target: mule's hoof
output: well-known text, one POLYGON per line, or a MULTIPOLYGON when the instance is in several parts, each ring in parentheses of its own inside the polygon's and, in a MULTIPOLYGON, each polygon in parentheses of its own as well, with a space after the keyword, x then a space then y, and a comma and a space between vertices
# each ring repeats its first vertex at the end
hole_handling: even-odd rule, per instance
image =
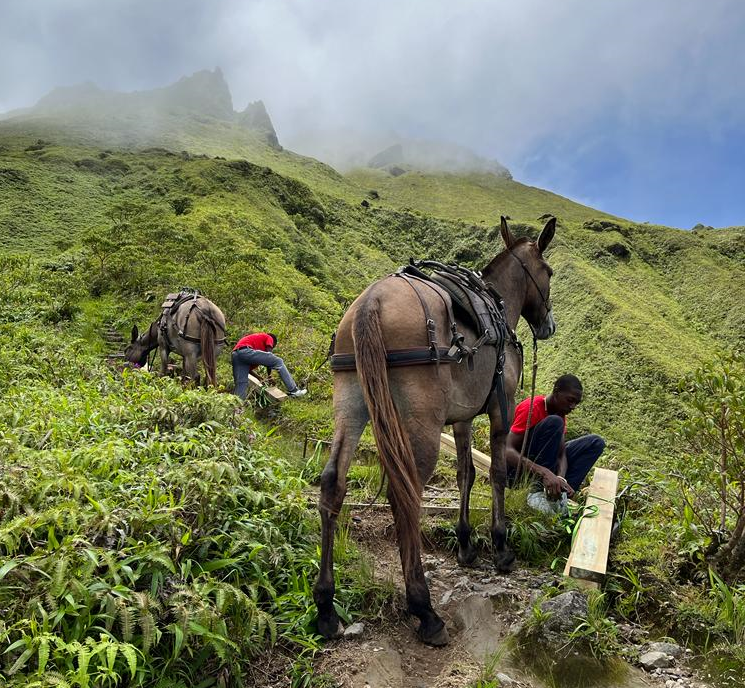
POLYGON ((344 632, 344 627, 339 618, 334 615, 334 617, 327 619, 322 619, 319 617, 317 624, 319 634, 328 640, 340 638, 344 632))
POLYGON ((500 573, 510 573, 514 568, 516 559, 514 553, 509 550, 497 554, 494 558, 494 562, 497 569, 500 573))
POLYGON ((441 626, 435 632, 427 634, 420 626, 418 633, 419 637, 422 642, 428 645, 439 647, 447 645, 449 642, 449 635, 445 624, 441 622, 441 626))
POLYGON ((463 567, 473 567, 478 557, 477 551, 473 546, 469 546, 466 550, 458 548, 457 559, 458 564, 463 567))

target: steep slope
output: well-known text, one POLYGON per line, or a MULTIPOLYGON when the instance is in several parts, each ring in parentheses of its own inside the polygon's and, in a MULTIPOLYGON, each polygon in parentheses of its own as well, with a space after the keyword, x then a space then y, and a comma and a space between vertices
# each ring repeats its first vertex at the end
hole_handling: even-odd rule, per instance
POLYGON ((42 99, 33 107, 0 115, 0 138, 17 140, 25 146, 33 146, 39 140, 65 146, 83 147, 90 146, 111 150, 137 150, 152 147, 162 147, 174 152, 185 151, 194 154, 248 159, 256 164, 269 166, 284 174, 313 183, 315 187, 330 189, 349 195, 353 192, 337 172, 323 163, 283 150, 266 108, 261 101, 251 103, 241 112, 234 112, 231 94, 220 70, 198 72, 165 88, 127 94, 101 90, 92 84, 56 89, 42 99))
POLYGON ((545 213, 552 214, 570 220, 584 221, 593 218, 612 218, 609 214, 587 207, 548 191, 524 185, 507 176, 488 173, 467 173, 463 174, 424 172, 414 169, 395 176, 386 171, 367 169, 357 169, 347 175, 362 188, 376 191, 383 204, 401 208, 405 208, 446 219, 455 219, 488 226, 500 215, 507 215, 514 220, 533 220, 545 213))
MULTIPOLYGON (((496 174, 463 174, 409 171, 397 176, 374 170, 358 170, 344 178, 328 166, 270 145, 268 113, 260 104, 234 114, 229 94, 212 75, 203 78, 219 95, 205 107, 189 81, 153 94, 137 94, 115 114, 107 109, 111 97, 92 87, 55 93, 35 109, 0 121, 0 248, 5 252, 35 254, 53 269, 85 281, 93 300, 86 317, 110 317, 123 328, 136 314, 142 319, 157 312, 157 294, 183 283, 202 288, 225 309, 233 331, 270 326, 283 332, 286 355, 303 371, 315 366, 344 307, 363 287, 413 256, 460 262, 478 268, 502 248, 497 223, 499 214, 507 214, 516 233, 536 236, 549 212, 560 220, 549 258, 555 270, 553 296, 559 328, 556 337, 541 345, 540 386, 545 389, 555 375, 573 370, 586 382, 587 401, 572 418, 572 431, 596 429, 608 437, 620 460, 644 460, 670 450, 670 423, 680 412, 674 392, 678 378, 719 349, 745 344, 745 229, 685 231, 626 222, 496 174), (169 125, 146 132, 126 126, 138 107, 155 108, 169 125)), ((287 410, 319 432, 328 432, 331 408, 323 402, 309 411, 287 410)), ((329 373, 320 371, 316 400, 330 396, 329 373)))

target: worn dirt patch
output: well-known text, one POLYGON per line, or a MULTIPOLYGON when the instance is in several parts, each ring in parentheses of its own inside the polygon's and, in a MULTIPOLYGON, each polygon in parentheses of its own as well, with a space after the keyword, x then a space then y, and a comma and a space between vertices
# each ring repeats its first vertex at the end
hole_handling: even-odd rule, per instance
MULTIPOLYGON (((560 684, 562 677, 550 680, 548 685, 530 674, 530 667, 522 665, 509 654, 508 638, 532 607, 542 585, 559 583, 560 576, 554 572, 519 569, 508 575, 501 574, 486 560, 480 560, 477 567, 465 569, 458 566, 453 553, 425 546, 423 561, 434 607, 443 618, 450 634, 450 644, 442 648, 431 648, 418 641, 415 631, 418 622, 403 610, 403 583, 394 526, 390 511, 354 509, 350 513, 350 538, 375 561, 375 578, 381 580, 392 580, 401 593, 398 612, 384 619, 365 620, 365 630, 360 638, 329 642, 313 663, 316 675, 325 674, 338 688, 463 688, 476 685, 479 679, 491 679, 500 671, 508 676, 501 685, 513 688, 546 688, 560 684)), ((630 666, 623 676, 594 684, 595 688, 665 688, 673 684, 677 688, 712 688, 682 667, 676 676, 648 674, 630 666)))

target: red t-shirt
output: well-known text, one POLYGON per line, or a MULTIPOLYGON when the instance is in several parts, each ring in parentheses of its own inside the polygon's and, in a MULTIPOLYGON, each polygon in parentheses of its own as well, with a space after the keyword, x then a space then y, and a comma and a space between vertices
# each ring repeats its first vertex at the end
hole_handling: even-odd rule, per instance
POLYGON ((274 340, 269 334, 261 332, 247 335, 241 338, 234 347, 234 351, 241 347, 249 347, 255 350, 262 351, 267 351, 274 346, 274 340))
MULTIPOLYGON (((513 423, 510 429, 514 434, 523 434, 526 430, 528 411, 530 404, 530 396, 518 404, 515 410, 513 423)), ((531 416, 531 428, 549 415, 546 406, 544 395, 536 395, 533 400, 533 410, 531 416)), ((566 418, 564 418, 564 431, 566 434, 566 418)))

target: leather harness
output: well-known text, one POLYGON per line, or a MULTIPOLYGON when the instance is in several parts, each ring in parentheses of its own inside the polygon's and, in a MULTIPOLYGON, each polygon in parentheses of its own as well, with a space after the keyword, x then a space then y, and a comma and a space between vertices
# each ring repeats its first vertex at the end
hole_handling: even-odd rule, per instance
MULTIPOLYGON (((387 367, 435 364, 439 373, 439 364, 459 364, 466 359, 469 370, 473 370, 473 359, 482 346, 494 346, 497 353, 497 362, 494 372, 491 391, 479 413, 485 412, 492 394, 496 391, 501 411, 503 427, 507 427, 507 403, 504 382, 505 345, 508 341, 516 348, 522 359, 522 345, 514 332, 507 325, 503 300, 491 283, 484 282, 479 274, 457 265, 447 265, 434 261, 411 261, 390 276, 404 280, 416 294, 423 311, 428 342, 428 346, 386 351, 387 367), (441 299, 445 308, 451 339, 449 348, 440 345, 436 338, 436 323, 421 292, 422 287, 430 289, 441 299), (464 336, 458 329, 454 311, 473 325, 478 337, 473 346, 466 346, 464 336)), ((347 371, 356 369, 354 354, 334 354, 335 337, 333 333, 330 350, 330 362, 332 371, 347 371)))
POLYGON ((157 322, 159 329, 163 335, 170 350, 174 350, 168 334, 168 329, 166 319, 175 315, 183 304, 192 301, 187 313, 183 328, 179 329, 177 333, 179 337, 187 341, 200 343, 201 339, 187 334, 189 321, 192 313, 195 309, 214 326, 223 332, 223 338, 215 340, 215 344, 222 344, 226 341, 224 328, 202 309, 198 306, 198 300, 202 295, 197 289, 183 288, 177 293, 168 294, 165 301, 161 305, 162 310, 157 322))

